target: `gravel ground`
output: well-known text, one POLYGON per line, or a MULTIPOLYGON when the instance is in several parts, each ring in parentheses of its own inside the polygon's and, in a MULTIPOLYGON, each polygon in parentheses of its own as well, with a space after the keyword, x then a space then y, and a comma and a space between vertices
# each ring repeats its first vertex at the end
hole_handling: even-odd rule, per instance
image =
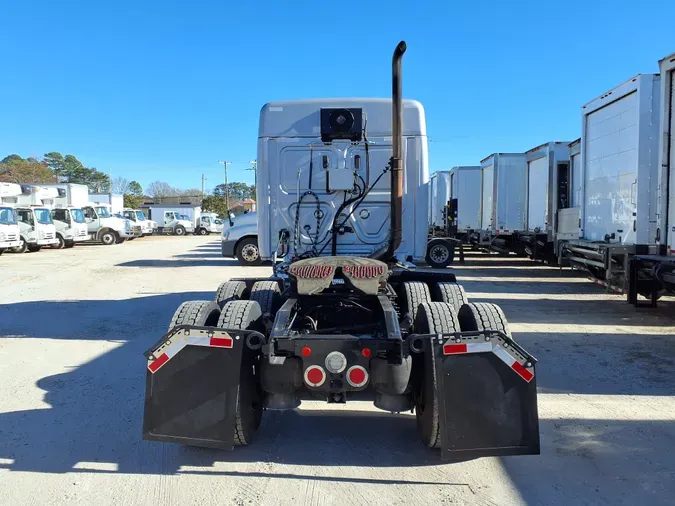
POLYGON ((0 505, 86 504, 275 505, 470 504, 512 505, 521 504, 671 504, 675 495, 675 328, 672 302, 662 302, 657 310, 636 309, 575 274, 521 260, 472 255, 455 271, 472 299, 499 303, 506 312, 516 339, 539 359, 538 378, 542 455, 533 457, 486 458, 460 463, 439 463, 438 457, 422 448, 416 434, 414 416, 384 414, 365 402, 338 407, 306 402, 298 411, 266 414, 256 444, 229 453, 141 441, 145 364, 142 353, 163 334, 175 308, 184 300, 211 299, 219 282, 233 276, 269 274, 270 268, 244 268, 220 256, 218 239, 214 237, 150 237, 111 247, 85 245, 67 250, 1 256, 0 263, 5 282, 0 290, 0 505))

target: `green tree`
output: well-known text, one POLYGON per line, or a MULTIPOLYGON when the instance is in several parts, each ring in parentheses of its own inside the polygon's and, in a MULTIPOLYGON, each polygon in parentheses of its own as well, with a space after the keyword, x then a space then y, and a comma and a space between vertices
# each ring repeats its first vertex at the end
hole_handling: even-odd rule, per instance
POLYGON ((5 182, 35 184, 56 182, 55 176, 52 170, 45 164, 41 161, 31 157, 24 159, 17 155, 9 155, 0 162, 0 181, 5 182))
MULTIPOLYGON (((235 202, 244 200, 250 198, 255 198, 255 185, 249 185, 245 183, 237 182, 228 183, 229 189, 229 196, 231 204, 235 202)), ((212 194, 215 196, 226 198, 226 188, 225 184, 220 184, 215 187, 212 194)))
POLYGON ((139 198, 143 196, 143 190, 141 185, 136 181, 131 181, 128 186, 128 189, 129 193, 136 197, 140 197, 139 198))
POLYGON ((93 168, 85 167, 74 155, 68 154, 64 157, 60 152, 51 152, 44 155, 44 163, 53 170, 59 182, 66 183, 86 184, 92 191, 99 192, 105 192, 110 191, 111 185, 110 179, 108 175, 93 168))
POLYGON ((143 197, 130 194, 124 194, 124 207, 135 209, 139 208, 143 201, 143 197))
POLYGON ((214 212, 220 216, 225 216, 227 213, 227 209, 225 199, 221 197, 213 195, 208 195, 203 198, 201 209, 205 212, 214 212))

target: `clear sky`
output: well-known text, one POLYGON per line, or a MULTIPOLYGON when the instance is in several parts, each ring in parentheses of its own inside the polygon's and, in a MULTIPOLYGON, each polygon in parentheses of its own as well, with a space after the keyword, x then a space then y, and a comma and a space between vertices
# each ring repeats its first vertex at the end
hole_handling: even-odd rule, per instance
POLYGON ((607 2, 596 0, 562 2, 328 1, 124 0, 5 0, 0 7, 0 158, 14 152, 25 157, 56 151, 74 154, 86 165, 139 181, 164 180, 175 186, 199 188, 203 172, 210 188, 223 181, 222 159, 240 162, 231 166, 231 180, 253 181, 253 173, 244 169, 256 155, 257 120, 260 108, 266 101, 334 96, 390 96, 390 54, 401 38, 409 43, 404 62, 404 96, 422 101, 427 113, 431 171, 473 164, 494 151, 523 151, 549 140, 573 140, 580 136, 580 106, 638 73, 657 73, 657 60, 675 51, 675 34, 665 21, 675 19, 675 0, 607 2))

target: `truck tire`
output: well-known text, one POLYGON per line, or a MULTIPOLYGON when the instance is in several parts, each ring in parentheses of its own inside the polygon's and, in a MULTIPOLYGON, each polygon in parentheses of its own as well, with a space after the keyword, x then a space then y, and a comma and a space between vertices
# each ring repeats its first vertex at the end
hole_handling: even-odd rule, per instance
POLYGON ((454 258, 454 246, 447 240, 440 238, 436 238, 428 242, 425 260, 432 268, 445 268, 453 262, 454 258))
POLYGON ((185 228, 181 225, 177 225, 174 230, 174 234, 178 236, 181 236, 185 235, 186 232, 185 228))
POLYGON ((221 284, 216 292, 215 301, 219 306, 222 309, 226 303, 232 300, 239 300, 244 298, 244 294, 246 290, 246 284, 242 281, 226 281, 221 284))
MULTIPOLYGON (((441 442, 439 416, 439 401, 435 365, 431 352, 427 348, 420 359, 423 363, 421 378, 417 387, 415 409, 418 431, 423 442, 428 448, 440 448, 441 442)), ((420 305, 415 322, 415 331, 421 334, 453 333, 461 330, 455 307, 450 304, 442 302, 429 302, 420 305)))
POLYGON ((0 248, 0 256, 5 252, 5 248, 0 248))
MULTIPOLYGON (((236 408, 236 418, 234 430, 234 445, 243 446, 251 443, 261 423, 263 411, 262 402, 262 392, 259 379, 259 356, 246 358, 245 354, 242 363, 237 393, 236 408)), ((256 330, 260 328, 261 314, 260 305, 255 301, 237 300, 226 303, 221 313, 218 323, 218 327, 228 329, 249 329, 256 330)))
POLYGON ((463 331, 499 330, 509 337, 512 337, 507 320, 502 310, 498 305, 490 303, 468 303, 459 308, 458 316, 462 332, 463 331))
POLYGON ((65 241, 65 248, 73 248, 75 246, 75 242, 71 240, 72 241, 65 241))
POLYGON ((107 230, 100 234, 99 240, 105 245, 109 246, 115 244, 117 239, 116 235, 113 231, 109 230, 107 230))
POLYGON ((41 250, 41 246, 37 245, 28 245, 28 251, 31 252, 37 252, 41 250))
POLYGON ((178 325, 208 326, 213 327, 217 325, 220 315, 220 308, 212 301, 186 301, 181 304, 175 312, 169 325, 169 330, 178 325))
POLYGON ((198 234, 204 236, 209 234, 209 231, 204 228, 200 228, 199 230, 198 228, 198 234))
POLYGON ((431 298, 428 286, 426 283, 419 281, 405 281, 401 286, 399 295, 400 303, 401 316, 409 315, 413 323, 416 317, 419 305, 423 303, 431 302, 431 298))
POLYGON ((260 265, 262 262, 258 245, 257 238, 253 237, 248 237, 241 240, 236 247, 236 256, 240 264, 249 266, 260 265))
POLYGON ((468 303, 468 299, 462 286, 456 283, 448 282, 440 282, 432 286, 432 301, 449 303, 458 311, 461 306, 468 303))
POLYGON ((59 234, 57 234, 55 238, 59 241, 56 245, 52 245, 51 248, 56 249, 62 249, 66 247, 66 242, 63 237, 59 234))
POLYGON ((20 245, 12 248, 10 248, 10 251, 14 253, 24 253, 28 250, 28 246, 26 241, 22 238, 20 239, 21 243, 20 245))
POLYGON ((260 306, 263 315, 267 314, 274 315, 279 307, 280 293, 279 284, 275 281, 258 281, 253 284, 249 297, 249 300, 258 302, 260 306))

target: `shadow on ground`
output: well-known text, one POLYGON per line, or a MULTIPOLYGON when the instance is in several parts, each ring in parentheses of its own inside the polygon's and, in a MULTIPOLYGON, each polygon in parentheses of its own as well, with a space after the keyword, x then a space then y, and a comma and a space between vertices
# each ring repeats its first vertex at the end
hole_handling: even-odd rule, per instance
POLYGON ((239 262, 235 259, 223 258, 221 255, 217 255, 218 258, 214 260, 206 260, 203 256, 193 259, 182 260, 178 258, 174 260, 170 259, 142 259, 125 262, 115 265, 118 267, 139 267, 162 268, 194 267, 207 266, 240 266, 239 262))

